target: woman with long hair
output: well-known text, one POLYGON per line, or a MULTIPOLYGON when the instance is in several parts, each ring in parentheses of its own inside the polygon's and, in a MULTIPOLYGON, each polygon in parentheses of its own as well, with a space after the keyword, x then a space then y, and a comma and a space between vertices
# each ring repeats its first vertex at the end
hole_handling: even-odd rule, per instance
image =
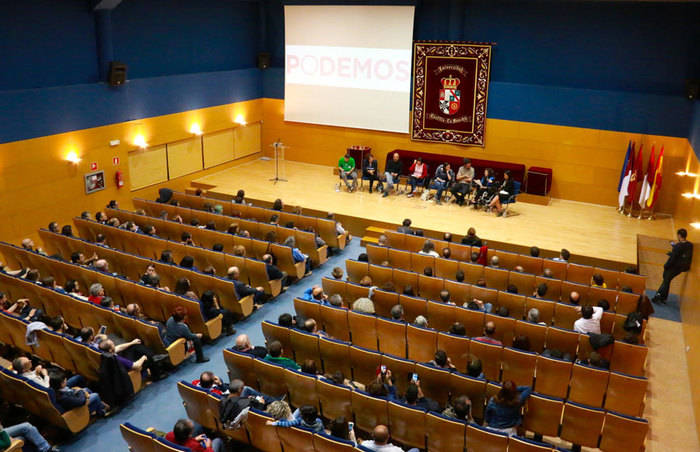
POLYGON ((485 423, 491 428, 512 435, 517 434, 517 427, 521 424, 522 418, 521 414, 522 408, 526 400, 532 392, 532 388, 528 386, 516 386, 515 382, 511 381, 506 381, 499 392, 489 400, 485 413, 485 423))

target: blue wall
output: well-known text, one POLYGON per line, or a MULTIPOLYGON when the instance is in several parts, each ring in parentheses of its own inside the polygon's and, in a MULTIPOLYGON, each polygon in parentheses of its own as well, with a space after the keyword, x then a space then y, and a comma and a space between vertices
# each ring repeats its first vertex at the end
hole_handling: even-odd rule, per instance
MULTIPOLYGON (((685 79, 700 77, 700 27, 696 24, 700 13, 700 4, 679 4, 657 3, 497 0, 427 0, 417 2, 414 38, 421 40, 461 40, 495 42, 487 116, 494 118, 613 130, 686 137, 690 126, 692 104, 683 97, 685 79)), ((273 66, 284 67, 284 24, 282 0, 267 2, 267 40, 273 66)), ((284 73, 280 71, 264 76, 264 92, 267 97, 283 98, 284 73)))
POLYGON ((128 83, 116 89, 99 82, 95 19, 88 0, 34 0, 16 1, 0 0, 0 56, 3 66, 0 77, 0 142, 7 142, 155 116, 258 98, 262 96, 262 77, 255 64, 260 40, 259 2, 240 0, 124 0, 111 14, 113 57, 128 64, 128 83))
POLYGON ((700 101, 697 100, 694 102, 693 117, 690 129, 688 136, 690 143, 699 159, 700 159, 700 101))
MULTIPOLYGON (((116 90, 99 83, 95 20, 88 0, 0 0, 0 61, 4 62, 0 77, 0 143, 260 97, 283 98, 284 26, 283 0, 125 0, 111 13, 113 55, 129 65, 129 84, 116 90), (257 51, 270 51, 273 68, 261 73, 254 68, 257 51)), ((685 78, 700 78, 700 29, 695 22, 700 15, 700 4, 521 0, 417 0, 414 38, 495 41, 488 115, 494 118, 687 137, 689 130, 697 130, 698 114, 692 115, 693 104, 682 97, 685 78)))

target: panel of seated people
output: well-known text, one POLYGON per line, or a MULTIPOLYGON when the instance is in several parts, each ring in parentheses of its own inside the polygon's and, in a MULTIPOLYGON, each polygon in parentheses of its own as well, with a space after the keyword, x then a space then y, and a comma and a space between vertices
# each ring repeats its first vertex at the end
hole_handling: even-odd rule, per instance
MULTIPOLYGON (((313 228, 329 246, 341 249, 345 247, 347 235, 338 233, 336 221, 322 217, 321 212, 313 216, 271 209, 230 201, 223 201, 218 199, 173 192, 173 199, 183 206, 205 212, 215 205, 221 205, 224 215, 242 218, 253 218, 263 222, 269 222, 269 218, 275 214, 279 215, 280 224, 286 224, 292 221, 297 227, 308 228, 313 228)), ((134 199, 135 205, 144 205, 151 201, 138 200, 134 199)), ((160 215, 160 211, 151 206, 156 215, 160 215)))
MULTIPOLYGON (((298 247, 314 261, 314 265, 323 264, 327 259, 327 245, 317 246, 315 232, 309 232, 296 228, 290 228, 279 226, 287 223, 282 223, 279 218, 279 213, 273 213, 274 221, 269 217, 261 221, 230 217, 223 215, 156 203, 162 212, 156 216, 150 216, 148 221, 159 220, 165 231, 177 234, 177 227, 172 224, 177 222, 162 219, 162 213, 168 213, 169 218, 179 217, 184 225, 190 225, 194 223, 208 227, 197 232, 188 229, 193 234, 193 238, 196 242, 195 234, 199 236, 212 235, 208 233, 213 231, 233 232, 236 228, 241 231, 246 230, 253 237, 265 240, 272 231, 275 239, 282 243, 289 236, 294 236, 298 247)), ((129 212, 131 221, 145 221, 141 218, 133 218, 134 213, 129 212)), ((143 201, 139 204, 146 204, 153 205, 151 201, 143 201)), ((111 216, 111 208, 105 211, 111 216)), ((219 240, 224 240, 219 236, 219 240)))
MULTIPOLYGON (((423 448, 428 444, 446 444, 433 436, 454 435, 452 441, 463 446, 466 437, 468 447, 476 447, 483 440, 493 440, 489 433, 499 434, 474 423, 470 424, 407 404, 400 396, 374 396, 345 384, 338 385, 327 379, 311 376, 316 382, 315 387, 305 382, 310 377, 295 370, 272 364, 279 368, 277 377, 270 374, 256 374, 257 385, 264 388, 264 378, 279 378, 288 383, 286 389, 289 400, 301 397, 306 403, 318 407, 320 417, 330 420, 336 417, 340 411, 334 408, 327 412, 326 408, 336 403, 326 404, 322 400, 329 400, 328 388, 334 388, 333 396, 345 401, 342 413, 347 416, 345 409, 349 409, 359 430, 369 433, 377 424, 389 425, 393 441, 406 445, 423 448), (341 396, 342 391, 348 393, 349 397, 341 396), (296 391, 304 394, 293 395, 296 391)), ((583 443, 595 447, 603 434, 614 437, 602 439, 602 444, 619 444, 619 439, 613 435, 627 435, 633 445, 629 450, 640 450, 646 435, 645 420, 634 417, 626 417, 600 409, 572 403, 534 393, 527 401, 523 423, 529 431, 550 436, 558 436, 559 426, 563 425, 567 430, 565 439, 581 445, 581 438, 588 435, 583 443), (586 410, 602 420, 576 430, 574 426, 576 420, 586 416, 586 410), (628 419, 630 425, 614 422, 605 430, 604 421, 608 414, 615 417, 614 421, 628 419), (633 423, 642 427, 627 431, 633 423)), ((397 381, 418 372, 420 385, 425 396, 435 401, 443 400, 443 407, 450 396, 467 395, 472 403, 472 413, 477 423, 482 421, 483 405, 489 397, 500 389, 499 385, 486 384, 485 380, 471 378, 451 371, 432 383, 430 372, 445 372, 419 364, 411 365, 399 372, 394 372, 400 364, 390 357, 390 361, 382 361, 397 381)), ((247 363, 253 367, 258 358, 251 358, 247 363)), ((242 354, 225 349, 224 354, 242 354)), ((364 364, 353 361, 353 369, 364 364)), ((502 439, 507 445, 508 437, 502 434, 502 439)), ((376 360, 370 360, 370 365, 376 365, 376 360)), ((251 386, 256 382, 244 381, 251 386)))
MULTIPOLYGON (((492 249, 488 249, 489 260, 494 256, 499 256, 499 267, 512 271, 517 266, 522 266, 525 272, 538 275, 547 269, 551 272, 554 278, 582 284, 590 285, 593 274, 598 273, 603 277, 607 287, 614 289, 631 288, 634 294, 642 294, 646 287, 646 276, 577 264, 558 261, 492 249)), ((385 229, 384 233, 388 239, 387 247, 401 250, 415 252, 422 250, 427 238, 385 229)), ((455 260, 469 262, 473 251, 479 252, 479 247, 470 247, 459 243, 460 238, 454 234, 452 243, 436 239, 429 239, 434 245, 436 251, 441 255, 444 248, 450 249, 450 258, 455 260)))
MULTIPOLYGON (((226 275, 230 266, 237 266, 240 271, 240 280, 244 282, 249 281, 251 286, 264 288, 266 294, 273 296, 279 295, 282 283, 281 279, 273 279, 269 277, 266 264, 260 260, 227 254, 163 239, 151 237, 133 232, 126 231, 117 227, 109 226, 90 221, 75 218, 74 221, 81 236, 93 242, 98 233, 105 235, 108 245, 133 254, 145 255, 132 246, 134 238, 142 239, 151 245, 152 250, 160 260, 164 261, 163 250, 170 251, 172 263, 181 262, 186 255, 194 259, 193 266, 203 269, 212 266, 218 275, 226 275)), ((152 253, 146 255, 151 257, 152 253)))
POLYGON ((136 301, 142 306, 144 314, 154 320, 165 322, 178 306, 186 310, 190 326, 194 332, 201 333, 214 340, 222 333, 221 315, 206 321, 203 316, 199 302, 158 289, 138 284, 116 276, 81 266, 67 263, 4 243, 0 243, 0 250, 4 255, 11 253, 26 260, 26 268, 38 269, 40 275, 52 276, 58 285, 63 286, 70 280, 78 281, 82 287, 88 288, 95 283, 101 284, 104 289, 105 296, 111 297, 116 305, 125 306, 136 301))
POLYGON ((150 265, 154 268, 160 281, 158 287, 174 289, 179 279, 184 278, 189 279, 193 291, 200 294, 207 290, 214 290, 218 296, 220 304, 225 308, 243 317, 250 315, 253 310, 253 297, 249 296, 239 300, 236 294, 233 283, 230 279, 226 279, 154 260, 94 244, 75 237, 70 237, 44 230, 40 230, 40 234, 50 254, 58 253, 64 256, 71 256, 73 252, 82 252, 84 256, 95 256, 108 261, 110 270, 133 281, 140 281, 150 265))

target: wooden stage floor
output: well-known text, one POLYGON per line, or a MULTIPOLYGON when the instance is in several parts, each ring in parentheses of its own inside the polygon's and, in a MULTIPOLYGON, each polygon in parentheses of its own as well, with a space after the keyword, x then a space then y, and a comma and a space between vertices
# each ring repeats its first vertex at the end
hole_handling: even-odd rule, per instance
POLYGON ((453 204, 435 205, 433 201, 425 202, 418 197, 408 198, 404 195, 383 198, 380 194, 363 191, 348 194, 344 189, 337 193, 334 188, 339 179, 333 175, 331 167, 288 161, 282 164, 287 182, 273 183, 267 180, 274 176, 274 161, 256 160, 200 178, 193 181, 214 185, 213 191, 233 195, 242 187, 249 197, 271 201, 280 197, 286 204, 368 218, 389 223, 399 223, 406 217, 411 218, 415 227, 464 234, 470 226, 475 227, 479 236, 483 238, 553 250, 567 248, 571 253, 599 258, 633 263, 637 261, 637 234, 673 238, 673 219, 639 220, 621 215, 612 207, 555 199, 547 206, 519 202, 513 205, 511 217, 505 218, 453 204))

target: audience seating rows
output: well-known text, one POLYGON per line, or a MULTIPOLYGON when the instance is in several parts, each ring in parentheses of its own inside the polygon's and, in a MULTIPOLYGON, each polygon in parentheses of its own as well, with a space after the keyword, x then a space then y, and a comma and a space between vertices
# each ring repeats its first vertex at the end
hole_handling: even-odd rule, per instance
MULTIPOLYGON (((269 223, 270 216, 274 214, 279 215, 279 224, 285 224, 292 221, 299 228, 313 228, 329 246, 340 249, 344 249, 346 245, 346 235, 337 233, 335 220, 300 214, 284 211, 280 211, 247 204, 240 204, 230 201, 223 201, 218 199, 192 195, 174 191, 172 199, 178 201, 182 206, 205 212, 207 206, 222 205, 224 215, 243 219, 250 218, 263 223, 269 223)), ((138 206, 140 200, 135 199, 134 204, 138 206)), ((155 214, 161 214, 159 209, 155 214)))
MULTIPOLYGON (((392 353, 392 347, 376 348, 362 346, 365 341, 347 342, 317 336, 268 322, 262 322, 263 333, 268 341, 279 340, 289 356, 299 362, 311 359, 322 364, 325 372, 340 370, 346 375, 352 374, 355 380, 365 383, 373 379, 380 364, 386 364, 396 374, 397 388, 401 391, 405 391, 414 368, 421 377, 423 392, 444 405, 448 397, 447 381, 451 372, 420 363, 429 362, 437 349, 444 349, 459 373, 466 373, 467 363, 475 357, 481 360, 485 378, 493 382, 512 380, 521 385, 533 386, 536 391, 553 397, 567 398, 571 401, 604 408, 636 416, 641 415, 648 382, 646 378, 627 375, 620 372, 602 370, 511 348, 498 346, 462 337, 381 319, 377 319, 376 326, 377 336, 380 343, 408 345, 408 354, 392 353), (596 382, 595 387, 589 387, 590 380, 596 382), (393 362, 391 367, 385 361, 393 362)), ((347 318, 358 317, 363 333, 373 325, 361 324, 362 320, 369 320, 367 315, 349 313, 347 318)))
MULTIPOLYGON (((232 235, 221 231, 227 231, 231 224, 238 224, 240 230, 246 229, 252 238, 265 239, 266 234, 271 231, 275 232, 277 240, 281 243, 289 236, 295 237, 297 247, 312 260, 314 266, 321 265, 327 261, 328 246, 317 247, 314 233, 304 231, 294 228, 288 228, 274 224, 270 224, 269 218, 265 221, 258 222, 180 207, 161 204, 150 201, 135 200, 135 205, 151 205, 149 210, 144 209, 148 216, 155 207, 167 212, 169 216, 181 215, 183 224, 170 220, 164 220, 157 216, 145 217, 155 225, 157 230, 163 231, 163 226, 169 233, 169 238, 174 240, 179 238, 182 230, 186 230, 192 233, 194 238, 195 234, 204 239, 201 235, 208 236, 212 245, 218 240, 232 241, 221 236, 223 235, 232 235), (195 218, 203 225, 207 224, 206 219, 211 217, 215 217, 211 220, 216 224, 217 231, 198 229, 202 232, 193 231, 197 227, 189 226, 190 221, 195 218), (219 234, 210 234, 216 231, 219 234)), ((129 213, 130 220, 138 224, 144 224, 144 216, 133 213, 129 213)), ((106 209, 106 213, 111 216, 116 212, 125 212, 121 210, 106 209)))
POLYGON ((255 287, 262 287, 267 295, 276 296, 282 291, 282 280, 269 280, 264 262, 251 258, 235 256, 202 248, 182 244, 177 241, 171 241, 121 229, 92 221, 74 218, 74 222, 81 237, 93 243, 98 232, 104 235, 109 246, 122 251, 152 259, 158 259, 163 250, 170 250, 174 261, 178 262, 185 256, 193 256, 195 267, 204 268, 210 266, 215 267, 217 275, 225 275, 229 266, 237 266, 241 273, 240 278, 241 282, 248 282, 255 287))
MULTIPOLYGON (((463 324, 469 336, 482 335, 484 323, 489 320, 494 322, 497 327, 496 337, 507 345, 511 345, 513 337, 523 334, 528 336, 534 350, 540 351, 544 345, 545 330, 551 327, 573 337, 580 335, 573 330, 573 323, 580 316, 575 306, 502 292, 487 292, 482 288, 456 283, 446 286, 454 299, 460 299, 466 295, 456 291, 465 291, 473 296, 489 295, 481 300, 493 303, 495 307, 506 306, 509 310, 509 317, 504 317, 442 302, 374 289, 372 296, 376 316, 390 318, 390 309, 398 303, 403 307, 405 320, 412 321, 419 315, 426 317, 431 327, 441 331, 448 331, 455 321, 463 324), (537 308, 540 312, 540 325, 522 321, 523 314, 531 308, 537 308), (519 330, 517 325, 529 325, 527 334, 522 326, 519 330)), ((353 301, 360 297, 368 297, 370 288, 352 283, 323 277, 322 282, 323 291, 329 296, 338 294, 351 305, 353 301)), ((604 312, 601 321, 601 332, 611 334, 618 340, 625 337, 626 333, 623 327, 627 316, 604 312)), ((634 366, 635 372, 643 372, 643 363, 648 349, 644 346, 634 346, 640 356, 640 367, 634 366)), ((575 341, 571 341, 574 348, 575 341)), ((562 350, 571 352, 571 349, 562 350)))
MULTIPOLYGON (((615 290, 590 286, 512 271, 445 259, 394 250, 389 250, 389 254, 395 256, 390 266, 381 266, 382 261, 370 258, 369 263, 351 260, 346 260, 347 277, 349 281, 359 283, 363 276, 368 275, 372 278, 372 283, 380 287, 388 281, 403 285, 395 288, 401 292, 406 285, 410 285, 423 297, 437 299, 440 291, 444 288, 441 281, 454 281, 457 270, 463 270, 465 277, 464 282, 472 285, 471 291, 482 293, 484 297, 494 297, 497 291, 506 291, 511 284, 518 288, 518 294, 525 296, 533 295, 536 287, 543 282, 547 285, 547 291, 543 299, 568 303, 571 292, 578 292, 580 306, 588 305, 595 306, 601 300, 606 300, 610 306, 609 311, 625 315, 638 310, 640 295, 634 293, 620 292, 615 290), (432 277, 424 275, 423 270, 417 271, 406 264, 399 261, 407 257, 408 253, 412 262, 431 263, 433 259, 437 269, 432 277), (477 281, 484 279, 486 287, 476 286, 477 281), (402 253, 402 257, 395 257, 402 253)), ((372 247, 368 246, 368 253, 373 252, 372 247)), ((472 300, 460 300, 460 302, 472 300)))
MULTIPOLYGON (((355 420, 355 426, 361 431, 370 432, 375 425, 382 424, 389 426, 393 440, 409 446, 443 451, 480 450, 509 450, 507 436, 472 423, 468 424, 436 413, 430 413, 396 402, 373 397, 366 393, 341 386, 234 351, 224 350, 224 358, 232 373, 238 373, 254 380, 245 380, 250 386, 257 381, 262 392, 277 397, 288 395, 292 406, 315 405, 326 418, 332 419, 341 415, 355 420)), ((527 403, 523 425, 528 430, 550 436, 558 436, 572 443, 596 447, 602 435, 600 448, 605 451, 619 450, 621 443, 626 445, 625 450, 641 450, 647 427, 645 420, 554 398, 532 394, 533 402, 527 403), (612 420, 606 429, 605 421, 609 416, 612 420), (537 405, 541 400, 552 403, 537 405)), ((366 367, 385 365, 395 373, 397 383, 414 371, 419 374, 423 391, 431 397, 449 393, 469 395, 474 409, 483 411, 483 402, 498 391, 501 387, 485 380, 476 379, 414 363, 401 367, 402 362, 387 355, 380 355, 380 361, 367 363, 366 367), (440 372, 440 382, 434 381, 431 371, 440 372)), ((358 347, 349 347, 361 351, 358 347)))
MULTIPOLYGON (((594 273, 600 273, 604 278, 608 287, 618 289, 626 286, 631 288, 635 294, 642 294, 646 286, 646 276, 639 275, 584 265, 570 263, 498 250, 488 249, 488 256, 499 256, 499 267, 510 270, 519 265, 523 267, 526 273, 540 276, 545 268, 551 269, 554 278, 589 286, 594 273)), ((388 230, 383 233, 387 236, 389 248, 413 252, 421 250, 427 238, 388 230)), ((460 244, 460 238, 455 235, 452 242, 434 239, 430 239, 435 245, 436 250, 450 247, 452 259, 470 263, 471 251, 479 251, 479 248, 460 244)), ((383 260, 389 260, 388 256, 383 260)), ((421 273, 424 268, 420 268, 421 273)))
POLYGON ((34 382, 16 374, 10 370, 0 367, 0 398, 5 402, 24 406, 27 411, 57 427, 76 434, 87 427, 90 421, 90 415, 87 404, 81 406, 64 412, 55 402, 55 396, 52 389, 40 386, 34 382))
POLYGON ((57 284, 64 285, 67 280, 77 280, 82 287, 87 288, 92 284, 98 282, 104 287, 105 293, 113 299, 116 305, 126 306, 127 304, 136 302, 141 305, 143 312, 148 318, 162 322, 167 321, 176 306, 181 306, 186 309, 190 328, 195 332, 200 333, 210 339, 215 339, 221 335, 222 327, 222 316, 220 315, 207 321, 203 317, 199 302, 164 291, 146 286, 109 274, 41 255, 0 241, 0 251, 8 262, 16 262, 22 268, 38 269, 40 274, 53 276, 57 284))
POLYGON ((187 278, 190 282, 194 291, 200 294, 206 290, 213 290, 217 295, 221 306, 242 317, 246 317, 253 312, 253 296, 248 296, 238 300, 232 280, 201 273, 174 265, 166 264, 156 260, 142 257, 91 243, 85 240, 56 233, 41 229, 39 232, 49 254, 58 254, 64 257, 70 256, 72 252, 80 252, 87 256, 95 254, 109 262, 110 270, 133 281, 139 281, 147 266, 152 265, 160 277, 161 286, 173 289, 178 279, 187 278))
MULTIPOLYGON (((96 332, 103 325, 127 341, 138 338, 156 354, 167 354, 172 365, 177 366, 187 357, 184 339, 178 339, 167 347, 163 342, 157 326, 151 323, 117 312, 20 278, 0 273, 0 290, 15 300, 23 298, 30 298, 32 307, 40 309, 48 316, 62 316, 66 324, 75 328, 92 327, 96 332)), ((16 348, 35 355, 48 362, 52 362, 96 382, 99 363, 99 353, 88 353, 90 349, 82 344, 71 340, 67 343, 62 342, 54 348, 56 341, 48 340, 49 347, 28 347, 25 340, 26 322, 20 319, 7 324, 8 329, 0 333, 0 341, 16 348), (91 359, 84 359, 87 352, 91 359)), ((11 314, 7 314, 10 318, 15 319, 11 314)), ((38 331, 40 336, 45 331, 38 331)))
MULTIPOLYGON (((181 242, 182 233, 187 231, 191 235, 193 242, 201 247, 211 250, 216 243, 224 246, 224 252, 233 253, 235 247, 243 242, 236 238, 247 239, 243 237, 237 237, 231 234, 197 227, 173 221, 150 217, 122 210, 107 209, 108 214, 119 219, 122 224, 127 221, 131 221, 143 230, 148 225, 155 226, 157 236, 166 240, 181 242)), ((279 260, 280 266, 293 277, 298 278, 303 277, 305 272, 304 263, 295 263, 292 257, 292 248, 261 240, 255 240, 264 243, 265 252, 272 252, 274 244, 274 251, 280 254, 279 260)), ((253 250, 246 248, 246 252, 260 252, 262 244, 253 250)), ((276 225, 265 225, 272 229, 278 229, 276 225)), ((317 252, 323 254, 325 263, 325 249, 317 252)))

